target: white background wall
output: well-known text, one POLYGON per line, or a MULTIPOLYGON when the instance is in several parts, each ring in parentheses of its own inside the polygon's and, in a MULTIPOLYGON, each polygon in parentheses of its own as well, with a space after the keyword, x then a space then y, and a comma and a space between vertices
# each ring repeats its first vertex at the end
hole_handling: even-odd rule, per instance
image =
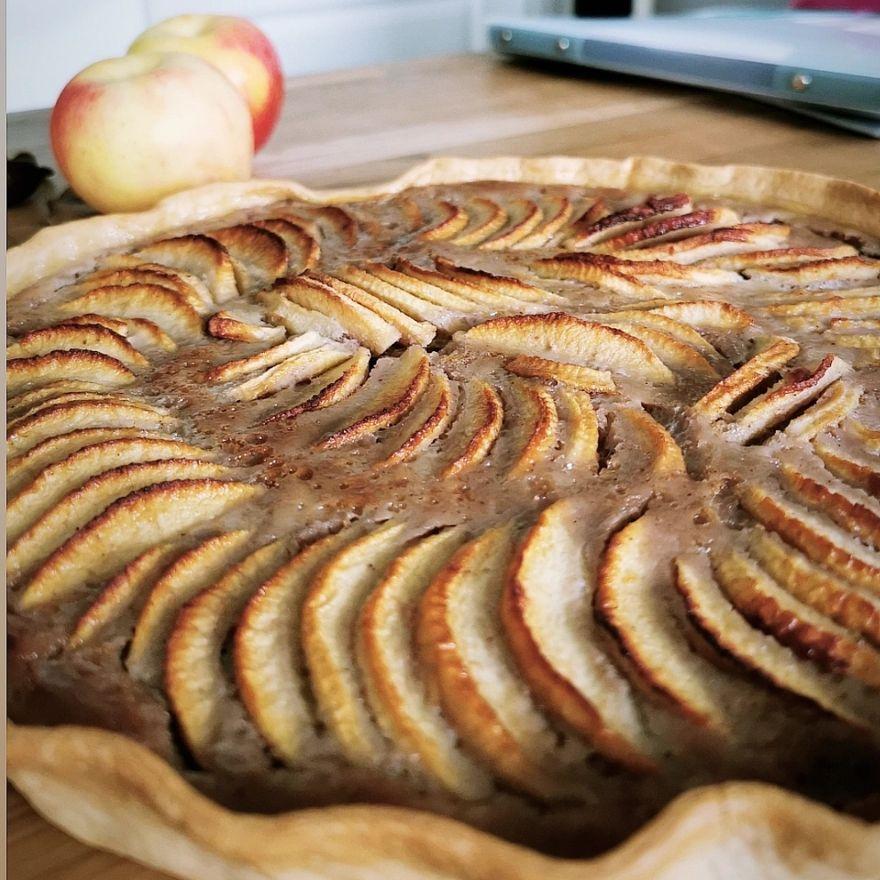
POLYGON ((7 112, 51 106, 64 84, 81 69, 95 61, 124 54, 132 40, 148 25, 185 11, 248 16, 270 36, 279 51, 286 74, 292 75, 483 48, 483 17, 496 14, 553 11, 566 5, 558 0, 7 0, 7 112))

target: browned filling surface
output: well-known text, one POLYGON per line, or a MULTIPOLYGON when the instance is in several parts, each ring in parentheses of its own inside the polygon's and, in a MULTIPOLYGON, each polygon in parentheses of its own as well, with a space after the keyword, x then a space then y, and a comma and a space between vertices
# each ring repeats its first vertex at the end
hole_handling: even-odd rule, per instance
POLYGON ((644 194, 486 182, 415 189, 393 197, 334 207, 287 203, 100 259, 21 294, 9 306, 8 557, 10 715, 20 724, 95 724, 147 744, 207 794, 237 809, 264 811, 350 802, 390 803, 437 811, 554 853, 588 854, 616 843, 687 787, 729 779, 767 779, 860 815, 877 815, 880 720, 880 267, 878 243, 820 220, 670 193, 644 194))

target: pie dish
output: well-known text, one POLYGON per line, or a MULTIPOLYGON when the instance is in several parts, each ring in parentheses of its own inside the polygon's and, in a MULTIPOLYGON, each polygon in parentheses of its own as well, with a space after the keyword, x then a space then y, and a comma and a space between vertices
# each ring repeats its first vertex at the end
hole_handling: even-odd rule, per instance
POLYGON ((283 181, 217 185, 174 196, 145 214, 92 218, 45 230, 8 254, 8 380, 10 778, 41 813, 79 838, 184 877, 686 877, 875 877, 880 857, 880 599, 880 194, 854 184, 785 170, 562 158, 429 161, 379 189, 317 193, 283 181))

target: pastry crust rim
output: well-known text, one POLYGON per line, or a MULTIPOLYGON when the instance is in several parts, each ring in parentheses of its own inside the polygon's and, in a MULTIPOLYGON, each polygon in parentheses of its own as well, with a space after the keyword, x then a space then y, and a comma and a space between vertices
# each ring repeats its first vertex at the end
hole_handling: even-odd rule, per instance
POLYGON ((418 164, 391 181, 376 185, 340 189, 314 190, 292 181, 255 179, 243 182, 209 184, 164 198, 153 208, 140 213, 100 215, 45 228, 7 254, 7 298, 11 298, 38 281, 71 270, 101 252, 129 247, 199 224, 207 224, 235 211, 261 208, 291 197, 314 203, 334 204, 400 192, 408 187, 484 180, 614 187, 639 191, 678 190, 705 197, 711 196, 817 216, 840 225, 880 238, 880 192, 854 182, 796 170, 744 165, 713 166, 675 162, 654 157, 633 157, 623 160, 552 156, 535 158, 505 157, 482 159, 439 157, 418 164))
POLYGON ((228 880, 286 880, 314 878, 345 880, 383 875, 402 880, 484 880, 495 877, 546 880, 676 880, 726 864, 719 877, 772 877, 781 880, 826 875, 855 880, 868 880, 880 859, 880 829, 768 784, 748 782, 722 783, 685 792, 616 849, 588 861, 557 859, 499 839, 456 820, 411 809, 369 805, 305 809, 271 817, 230 812, 199 793, 161 758, 123 735, 93 728, 20 726, 8 724, 8 763, 10 780, 41 815, 79 840, 184 878, 200 880, 208 869, 228 880))
MULTIPOLYGON (((684 793, 619 847, 596 859, 577 861, 550 858, 448 818, 413 810, 379 806, 345 806, 302 810, 276 816, 254 816, 225 810, 196 791, 166 762, 124 735, 91 728, 23 726, 8 724, 8 777, 42 815, 80 840, 185 878, 201 878, 207 868, 230 880, 336 878, 388 875, 403 880, 481 880, 495 876, 555 880, 634 880, 677 877, 725 865, 723 876, 794 878, 825 869, 842 878, 868 878, 880 859, 880 826, 873 826, 768 784, 738 782, 718 784, 684 793)), ((880 192, 852 182, 799 171, 738 165, 704 166, 645 157, 616 160, 556 156, 541 158, 431 158, 388 183, 369 187, 316 191, 292 182, 263 180, 209 185, 169 197, 144 213, 92 217, 45 229, 7 254, 7 295, 11 297, 43 279, 73 269, 107 250, 124 248, 241 210, 261 208, 288 198, 331 204, 398 192, 412 186, 485 180, 614 187, 639 190, 680 190, 817 216, 849 229, 880 237, 880 192)))

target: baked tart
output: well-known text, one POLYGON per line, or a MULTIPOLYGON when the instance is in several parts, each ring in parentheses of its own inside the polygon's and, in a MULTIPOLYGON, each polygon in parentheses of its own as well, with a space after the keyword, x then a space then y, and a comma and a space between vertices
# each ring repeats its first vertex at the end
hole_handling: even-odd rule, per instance
POLYGON ((43 231, 9 254, 7 542, 11 778, 40 812, 76 836, 184 877, 689 877, 875 877, 880 857, 880 669, 880 194, 854 184, 770 169, 552 158, 430 161, 380 189, 319 193, 283 181, 217 185, 172 197, 145 214, 91 218, 43 231))

